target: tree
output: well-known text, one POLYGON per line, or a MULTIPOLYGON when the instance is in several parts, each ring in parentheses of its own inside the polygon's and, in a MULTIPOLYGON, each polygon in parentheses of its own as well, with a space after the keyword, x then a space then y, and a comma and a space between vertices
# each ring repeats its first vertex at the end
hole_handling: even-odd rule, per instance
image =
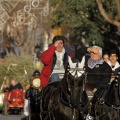
POLYGON ((120 0, 106 0, 104 1, 100 0, 96 0, 97 6, 98 4, 98 8, 100 12, 100 13, 104 19, 107 23, 110 29, 106 29, 106 30, 103 35, 105 36, 104 42, 106 47, 107 45, 109 48, 109 49, 107 48, 108 50, 111 49, 117 49, 117 51, 120 57, 120 51, 119 53, 120 47, 120 40, 119 42, 120 36, 120 0))
MULTIPOLYGON (((51 15, 51 21, 52 27, 59 26, 63 26, 68 28, 68 31, 71 35, 71 39, 75 41, 80 41, 81 37, 84 37, 88 43, 94 41, 95 41, 95 43, 103 46, 103 42, 105 46, 107 42, 110 42, 116 44, 118 43, 119 36, 120 36, 119 32, 120 22, 119 24, 120 12, 120 1, 118 0, 75 0, 68 0, 64 1, 54 0, 50 0, 51 6, 53 7, 53 11, 51 15)), ((110 44, 112 47, 114 46, 110 44)))
POLYGON ((35 69, 33 66, 33 60, 32 62, 33 57, 32 55, 24 54, 22 54, 22 55, 18 57, 14 55, 11 55, 7 56, 3 61, 1 58, 0 63, 0 86, 0 88, 3 82, 6 83, 6 81, 9 85, 10 84, 10 80, 13 79, 15 79, 20 82, 23 86, 24 88, 28 83, 29 85, 29 82, 32 77, 32 75, 35 69))

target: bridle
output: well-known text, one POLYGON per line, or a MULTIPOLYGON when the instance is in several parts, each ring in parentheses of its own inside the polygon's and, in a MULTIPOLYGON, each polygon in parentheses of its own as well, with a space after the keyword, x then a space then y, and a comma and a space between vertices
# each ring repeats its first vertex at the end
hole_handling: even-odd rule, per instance
MULTIPOLYGON (((76 106, 72 106, 71 103, 70 99, 66 93, 66 92, 61 84, 60 85, 60 89, 59 88, 55 88, 52 92, 50 98, 48 106, 49 110, 47 111, 43 111, 41 107, 42 113, 42 114, 46 114, 46 116, 45 120, 47 120, 47 118, 50 118, 50 120, 55 120, 54 111, 57 105, 59 105, 61 103, 68 107, 73 108, 74 112, 73 118, 75 114, 75 109, 78 109, 78 111, 82 111, 81 115, 84 117, 84 112, 83 112, 85 108, 82 108, 81 104, 80 103, 76 106), (55 96, 57 89, 60 90, 60 95, 59 95, 57 99, 55 99, 55 96), (63 95, 66 97, 67 101, 67 102, 62 98, 65 98, 60 96, 63 95)), ((64 74, 66 74, 65 77, 67 85, 67 93, 68 91, 69 95, 72 95, 71 91, 72 87, 74 89, 81 89, 80 85, 79 87, 78 85, 78 81, 80 81, 77 79, 81 79, 83 78, 80 78, 81 76, 79 78, 78 74, 79 72, 82 76, 82 74, 85 74, 80 71, 82 70, 83 72, 83 68, 68 68, 67 71, 68 72, 64 74), (73 73, 75 72, 75 74, 71 77, 75 78, 74 82, 75 81, 74 85, 71 85, 70 81, 68 77, 69 75, 73 73), (70 72, 71 70, 71 73, 70 72)), ((85 88, 83 88, 80 93, 82 96, 83 89, 85 88)), ((82 88, 84 86, 83 84, 82 88)), ((42 105, 42 100, 41 103, 42 105)))
MULTIPOLYGON (((111 104, 107 103, 105 99, 105 97, 107 93, 108 88, 107 90, 106 88, 106 90, 104 90, 98 98, 97 103, 95 105, 95 118, 99 119, 103 117, 104 117, 104 115, 108 114, 110 112, 114 109, 118 111, 118 115, 119 114, 120 108, 120 102, 118 106, 111 104), (97 115, 97 110, 99 110, 100 109, 102 105, 106 105, 109 109, 107 111, 102 113, 103 114, 97 115)), ((120 79, 117 80, 119 81, 115 81, 119 83, 115 85, 119 85, 118 88, 120 88, 120 82, 119 84, 120 79)), ((117 116, 119 119, 120 115, 117 116)), ((119 92, 118 90, 118 94, 120 95, 119 92)), ((120 96, 119 99, 120 101, 120 96)), ((114 84, 115 84, 115 83, 114 82, 114 84)))
MULTIPOLYGON (((69 68, 68 66, 67 73, 67 80, 68 90, 70 93, 71 95, 71 88, 76 89, 80 89, 80 86, 78 85, 79 79, 82 79, 85 74, 83 71, 84 71, 84 68, 78 68, 78 64, 77 63, 76 68, 69 68), (72 79, 68 77, 70 76, 74 79, 73 82, 74 80, 74 85, 71 85, 70 81, 71 83, 70 79, 72 79), (81 76, 78 75, 81 74, 81 76)), ((85 80, 82 80, 83 84, 82 82, 83 86, 82 85, 83 89, 84 91, 84 86, 85 80)))

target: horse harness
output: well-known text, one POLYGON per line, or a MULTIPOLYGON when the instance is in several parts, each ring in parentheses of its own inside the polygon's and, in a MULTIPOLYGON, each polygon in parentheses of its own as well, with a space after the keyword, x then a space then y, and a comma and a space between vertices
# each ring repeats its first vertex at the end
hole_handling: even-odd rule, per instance
MULTIPOLYGON (((42 104, 43 102, 41 98, 41 102, 40 107, 41 112, 40 117, 42 120, 42 115, 47 114, 45 118, 43 119, 46 120, 49 118, 51 120, 55 120, 54 113, 54 111, 55 107, 53 103, 54 101, 53 100, 55 93, 55 92, 57 89, 58 88, 54 88, 52 91, 49 102, 47 103, 49 103, 48 106, 48 110, 46 111, 45 112, 42 108, 42 104), (51 118, 51 116, 52 116, 52 117, 51 118)), ((56 105, 59 104, 59 100, 56 102, 55 103, 56 105)))
MULTIPOLYGON (((65 91, 62 86, 63 85, 60 85, 54 88, 51 93, 50 100, 49 98, 47 109, 48 109, 47 111, 43 111, 42 107, 41 105, 41 110, 42 114, 47 114, 44 120, 47 120, 49 118, 51 120, 55 120, 54 112, 56 108, 56 106, 57 106, 61 103, 66 106, 72 108, 73 108, 74 112, 73 117, 74 120, 75 110, 76 109, 78 109, 79 113, 81 113, 81 115, 84 119, 85 118, 84 113, 83 111, 85 111, 83 110, 87 108, 85 106, 88 102, 88 97, 84 102, 81 98, 79 104, 74 106, 71 104, 71 98, 70 94, 71 94, 69 89, 71 88, 69 87, 74 87, 74 86, 70 86, 70 83, 68 86, 69 95, 67 95, 65 91), (57 94, 57 98, 56 96, 57 94), (61 94, 58 94, 59 93, 61 94)), ((83 97, 84 97, 84 98, 88 96, 85 96, 85 92, 83 92, 83 87, 81 91, 80 90, 81 95, 80 98, 83 97)), ((76 85, 75 88, 75 89, 79 89, 81 88, 76 88, 76 85)), ((41 102, 42 104, 42 101, 41 102)))
MULTIPOLYGON (((76 106, 72 106, 71 102, 70 101, 70 97, 67 96, 62 86, 57 87, 59 88, 55 88, 53 89, 48 103, 49 103, 48 106, 48 111, 43 111, 42 109, 42 105, 41 108, 41 114, 47 114, 47 116, 43 119, 46 120, 49 118, 51 119, 49 120, 55 120, 54 111, 57 105, 61 103, 64 105, 69 107, 72 108, 78 109, 83 117, 84 117, 83 110, 84 112, 85 107, 82 107, 86 105, 88 101, 87 102, 87 98, 86 101, 82 101, 81 99, 80 103, 76 106), (56 100, 55 95, 55 93, 56 95, 59 90, 60 94, 56 100)), ((87 97, 83 94, 85 93, 82 93, 83 97, 87 97)), ((41 102, 42 104, 42 99, 41 102)), ((42 119, 42 116, 41 117, 42 119)))
POLYGON ((99 110, 100 109, 100 105, 102 105, 106 103, 110 108, 108 109, 109 110, 103 113, 98 116, 96 112, 95 111, 96 120, 98 120, 108 113, 112 111, 114 109, 118 110, 118 113, 120 109, 120 105, 118 106, 108 103, 106 99, 106 95, 108 90, 108 88, 104 90, 103 90, 100 96, 99 98, 98 96, 97 103, 96 102, 95 106, 96 111, 98 109, 99 110))

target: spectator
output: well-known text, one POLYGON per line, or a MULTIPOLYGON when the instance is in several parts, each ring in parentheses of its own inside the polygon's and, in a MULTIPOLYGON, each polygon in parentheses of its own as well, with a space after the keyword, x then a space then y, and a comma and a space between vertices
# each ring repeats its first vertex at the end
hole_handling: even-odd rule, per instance
POLYGON ((59 76, 61 75, 60 74, 63 74, 65 73, 65 69, 68 63, 71 65, 69 66, 75 66, 76 64, 77 63, 73 63, 70 56, 69 56, 64 47, 65 37, 63 36, 56 36, 53 38, 53 42, 47 50, 42 53, 40 58, 44 65, 44 66, 41 72, 40 76, 41 82, 41 86, 43 87, 47 85, 49 81, 50 82, 59 81, 61 79, 62 79, 63 76, 59 76), (61 73, 59 74, 57 73, 61 73))
POLYGON ((94 99, 98 101, 100 94, 101 96, 102 91, 101 90, 106 89, 106 86, 107 88, 109 81, 110 83, 111 75, 112 71, 110 67, 107 63, 107 62, 104 61, 102 57, 102 48, 98 46, 93 46, 89 48, 79 48, 79 49, 75 51, 75 57, 79 59, 80 61, 85 54, 85 56, 85 62, 86 74, 87 72, 86 77, 86 91, 89 97, 90 94, 90 96, 94 96, 94 98, 93 100, 92 98, 90 102, 92 102, 92 106, 91 110, 92 112, 88 114, 92 114, 93 110, 95 110, 94 103, 94 99), (90 56, 88 55, 86 55, 87 52, 91 53, 90 54, 90 56), (102 86, 102 89, 101 88, 102 86))
MULTIPOLYGON (((72 58, 74 58, 74 54, 72 50, 69 46, 65 45, 64 46, 65 52, 72 58)), ((54 43, 50 43, 48 47, 49 47, 54 43)))
POLYGON ((111 50, 109 53, 109 61, 107 62, 110 66, 112 70, 112 72, 115 72, 113 73, 118 72, 118 67, 119 69, 120 65, 117 60, 118 60, 118 55, 116 51, 117 50, 111 50))
POLYGON ((98 46, 92 46, 94 47, 87 48, 81 49, 83 48, 78 49, 75 53, 75 57, 79 59, 80 61, 81 59, 85 54, 85 66, 87 74, 87 80, 86 82, 88 87, 94 92, 96 92, 97 89, 101 86, 107 85, 110 81, 111 75, 111 69, 109 65, 105 62, 104 61, 102 57, 102 48, 101 48, 98 46), (90 56, 86 55, 87 51, 90 53, 90 56))
POLYGON ((108 53, 104 53, 103 56, 103 60, 106 62, 110 61, 109 60, 109 54, 108 53))
MULTIPOLYGON (((118 61, 117 62, 118 58, 118 55, 116 51, 116 49, 115 51, 114 49, 110 51, 109 54, 109 61, 107 62, 110 66, 112 70, 112 74, 113 76, 117 74, 118 73, 120 69, 120 65, 118 61)), ((115 78, 111 78, 111 82, 113 79, 115 78)))
POLYGON ((8 88, 5 84, 3 87, 3 90, 4 92, 9 91, 13 91, 11 90, 18 89, 23 90, 23 88, 21 84, 15 80, 13 79, 11 82, 10 88, 9 86, 8 88))

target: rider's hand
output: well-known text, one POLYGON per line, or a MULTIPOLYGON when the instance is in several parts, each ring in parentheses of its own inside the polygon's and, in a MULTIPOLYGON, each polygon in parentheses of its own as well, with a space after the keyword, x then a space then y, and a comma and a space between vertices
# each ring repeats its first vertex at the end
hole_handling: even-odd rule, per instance
POLYGON ((93 49, 90 47, 88 48, 87 49, 88 53, 89 52, 93 49))
POLYGON ((62 40, 57 40, 54 44, 57 48, 58 45, 61 41, 62 40))

